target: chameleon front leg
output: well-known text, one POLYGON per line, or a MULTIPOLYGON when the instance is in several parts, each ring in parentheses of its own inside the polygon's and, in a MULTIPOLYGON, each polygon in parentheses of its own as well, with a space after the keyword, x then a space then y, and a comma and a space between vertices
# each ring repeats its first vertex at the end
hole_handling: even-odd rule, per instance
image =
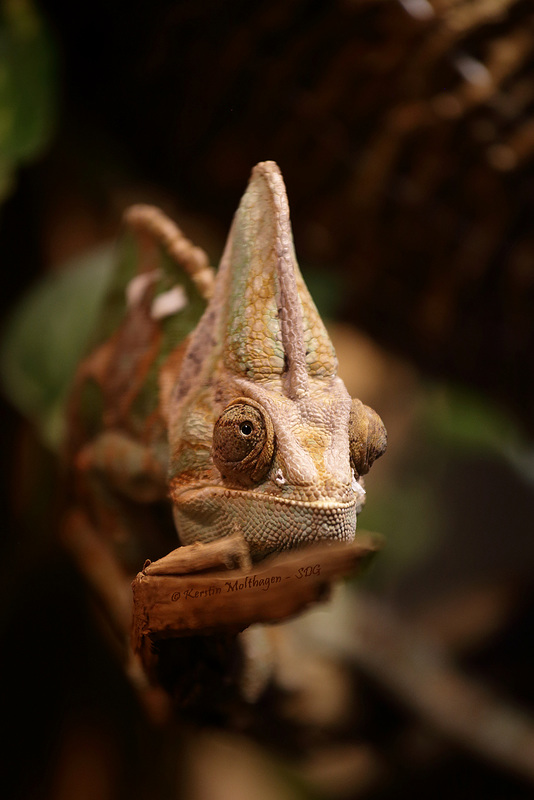
MULTIPOLYGON (((106 523, 105 515, 111 511, 113 517, 111 521, 114 527, 120 523, 114 508, 114 500, 124 497, 143 505, 167 498, 166 467, 156 456, 152 449, 132 439, 122 432, 110 430, 104 432, 80 451, 75 459, 76 467, 85 478, 85 486, 92 485, 92 491, 98 501, 97 512, 105 527, 110 529, 111 525, 106 523)), ((151 564, 145 571, 146 575, 188 574, 210 569, 225 567, 229 569, 237 567, 245 569, 250 567, 250 554, 248 546, 241 534, 237 532, 233 535, 210 542, 179 547, 151 564)), ((121 538, 115 530, 115 539, 121 538)))
MULTIPOLYGON (((146 504, 167 498, 166 466, 156 456, 152 449, 132 439, 122 432, 110 430, 104 432, 80 451, 75 460, 78 470, 90 479, 91 475, 103 484, 102 488, 109 496, 109 489, 137 503, 146 504)), ((191 573, 206 569, 222 567, 232 568, 238 566, 244 568, 250 565, 249 548, 241 534, 237 533, 211 542, 179 547, 153 564, 152 574, 191 573)))
POLYGON ((153 449, 135 440, 123 432, 112 430, 106 430, 82 448, 75 457, 76 468, 82 473, 96 473, 114 489, 135 502, 147 503, 166 498, 167 493, 166 466, 163 461, 158 459, 153 449))
MULTIPOLYGON (((174 527, 169 513, 167 526, 163 525, 164 517, 154 511, 166 502, 166 468, 153 450, 119 431, 110 430, 102 433, 81 448, 73 457, 74 473, 78 503, 67 515, 64 540, 90 584, 94 585, 113 615, 116 604, 108 602, 110 594, 99 582, 98 568, 95 564, 115 564, 114 570, 122 574, 130 592, 129 583, 146 558, 148 547, 159 554, 170 549, 174 534, 174 527), (94 554, 97 550, 101 554, 95 561, 94 554)), ((103 570, 104 583, 111 570, 106 566, 103 570)))

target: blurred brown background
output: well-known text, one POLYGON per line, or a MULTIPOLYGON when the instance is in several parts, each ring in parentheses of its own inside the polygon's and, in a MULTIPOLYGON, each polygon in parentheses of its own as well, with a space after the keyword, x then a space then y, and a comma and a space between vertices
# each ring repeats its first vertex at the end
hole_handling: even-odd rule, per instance
MULTIPOLYGON (((98 1, 87 5, 3 0, 3 50, 13 23, 42 48, 19 74, 18 94, 41 122, 23 110, 20 125, 40 129, 34 145, 18 152, 2 132, 15 100, 0 87, 0 178, 7 174, 0 213, 2 311, 7 313, 34 282, 116 236, 124 206, 141 201, 161 203, 216 262, 229 224, 254 163, 276 159, 287 183, 298 258, 314 298, 329 322, 348 387, 382 414, 390 433, 390 451, 369 476, 369 500, 361 525, 384 532, 388 543, 362 589, 441 643, 463 672, 533 716, 533 567, 534 229, 534 8, 527 0, 363 0, 333 2, 98 1)), ((11 773, 22 797, 42 797, 188 797, 179 760, 211 764, 214 774, 255 742, 263 743, 242 766, 258 796, 398 798, 454 797, 531 798, 534 780, 449 735, 361 663, 349 662, 355 700, 351 718, 333 728, 273 713, 272 727, 259 733, 254 713, 243 742, 202 740, 191 755, 177 731, 173 737, 153 730, 144 718, 98 631, 84 586, 54 540, 55 464, 8 402, 4 402, 6 543, 3 628, 3 690, 16 711, 8 716, 13 753, 11 773), (271 753, 282 741, 287 753, 324 764, 319 776, 294 785, 294 776, 272 787, 271 753)), ((198 797, 221 798, 222 778, 198 797)), ((228 776, 229 795, 240 793, 228 776)), ((504 725, 495 737, 510 736, 504 725)))

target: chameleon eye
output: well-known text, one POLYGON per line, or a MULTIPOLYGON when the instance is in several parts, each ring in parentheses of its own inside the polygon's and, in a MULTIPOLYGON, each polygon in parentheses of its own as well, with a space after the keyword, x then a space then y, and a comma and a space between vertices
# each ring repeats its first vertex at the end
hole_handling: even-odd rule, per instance
POLYGON ((231 479, 244 486, 251 486, 260 482, 268 473, 274 453, 274 430, 270 418, 256 402, 248 398, 238 398, 225 408, 214 427, 212 453, 213 460, 223 477, 231 479))
POLYGON ((385 453, 387 445, 387 433, 384 425, 378 413, 355 398, 352 402, 349 425, 349 442, 351 461, 357 476, 364 475, 369 471, 375 460, 385 453))

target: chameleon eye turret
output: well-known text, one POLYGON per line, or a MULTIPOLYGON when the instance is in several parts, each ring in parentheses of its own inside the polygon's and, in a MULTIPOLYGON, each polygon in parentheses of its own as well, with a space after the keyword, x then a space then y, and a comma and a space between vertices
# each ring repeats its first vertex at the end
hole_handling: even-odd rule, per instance
POLYGON ((228 479, 242 486, 253 486, 265 478, 270 468, 274 452, 274 431, 269 416, 252 400, 240 398, 226 407, 214 425, 212 456, 215 464, 219 470, 223 479, 228 479))
POLYGON ((359 399, 354 399, 352 403, 349 424, 349 441, 351 461, 356 474, 359 477, 368 473, 375 460, 385 453, 387 446, 387 434, 386 429, 379 415, 371 408, 365 405, 359 399))

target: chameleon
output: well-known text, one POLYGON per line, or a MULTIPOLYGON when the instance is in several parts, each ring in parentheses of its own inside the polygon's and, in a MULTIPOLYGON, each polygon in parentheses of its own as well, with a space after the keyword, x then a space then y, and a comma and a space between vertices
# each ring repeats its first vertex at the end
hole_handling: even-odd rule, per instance
MULTIPOLYGON (((110 284, 100 326, 100 338, 78 369, 69 405, 68 461, 73 465, 73 486, 87 525, 97 530, 137 569, 157 527, 175 530, 182 545, 201 544, 207 548, 237 533, 244 538, 252 559, 317 542, 350 542, 355 538, 357 516, 365 502, 364 476, 387 447, 387 432, 377 412, 350 396, 340 376, 333 345, 302 277, 295 255, 286 190, 279 167, 270 160, 256 165, 233 220, 217 273, 210 267, 205 252, 192 244, 163 212, 152 206, 133 206, 124 213, 135 252, 118 265, 110 284)), ((161 551, 171 541, 167 533, 161 551)))

